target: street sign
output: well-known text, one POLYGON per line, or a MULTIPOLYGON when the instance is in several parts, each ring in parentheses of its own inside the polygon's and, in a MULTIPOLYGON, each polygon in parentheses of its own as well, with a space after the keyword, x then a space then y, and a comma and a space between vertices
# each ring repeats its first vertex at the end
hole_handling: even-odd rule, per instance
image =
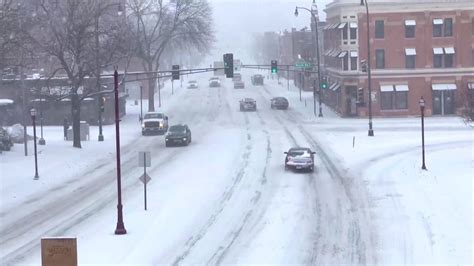
POLYGON ((308 62, 300 61, 301 62, 297 62, 293 65, 297 68, 312 68, 312 64, 308 62))
POLYGON ((216 70, 214 70, 214 76, 224 76, 225 74, 224 66, 224 62, 222 61, 217 61, 215 62, 214 63, 214 68, 220 68, 216 70))
POLYGON ((139 179, 141 181, 143 181, 141 182, 145 184, 149 183, 150 180, 151 182, 151 178, 148 174, 144 173, 139 179))
POLYGON ((46 237, 41 239, 41 260, 43 266, 78 266, 77 251, 77 243, 76 238, 50 237, 46 237))
POLYGON ((150 167, 151 165, 151 156, 150 152, 139 152, 139 158, 138 156, 139 161, 138 166, 141 167, 150 167))
POLYGON ((234 64, 233 62, 234 66, 234 72, 239 72, 241 70, 241 66, 242 64, 240 60, 239 59, 235 59, 233 60, 234 64))

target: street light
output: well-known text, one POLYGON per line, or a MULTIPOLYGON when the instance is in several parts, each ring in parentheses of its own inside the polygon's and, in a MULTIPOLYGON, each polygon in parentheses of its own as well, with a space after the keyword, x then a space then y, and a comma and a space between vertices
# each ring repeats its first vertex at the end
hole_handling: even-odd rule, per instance
POLYGON ((425 155, 424 138, 424 115, 425 105, 425 101, 422 96, 419 102, 421 114, 421 118, 422 136, 422 168, 423 170, 427 170, 425 163, 425 155))
MULTIPOLYGON (((294 14, 296 18, 299 14, 297 9, 302 9, 308 11, 311 15, 314 22, 316 35, 316 44, 313 46, 316 46, 317 69, 318 76, 319 106, 319 117, 323 117, 322 110, 321 86, 321 82, 320 61, 319 43, 318 22, 314 14, 310 9, 304 7, 300 7, 296 6, 294 14)), ((316 88, 317 87, 313 86, 313 108, 314 114, 316 117, 316 88)), ((315 2, 315 0, 313 0, 313 5, 315 2)))
POLYGON ((366 10, 367 30, 367 64, 368 86, 368 90, 369 98, 368 102, 369 120, 369 125, 368 136, 374 136, 374 132, 372 126, 372 104, 371 83, 371 69, 370 65, 371 59, 370 51, 371 53, 370 43, 370 39, 369 12, 367 0, 361 0, 360 5, 364 6, 364 1, 365 3, 366 10))
POLYGON ((32 108, 30 111, 31 119, 32 117, 33 126, 34 144, 35 163, 35 173, 34 180, 38 180, 39 178, 38 171, 37 154, 36 135, 36 117, 37 113, 36 109, 32 108))
POLYGON ((38 141, 38 145, 45 145, 45 139, 43 137, 43 123, 44 119, 43 114, 43 106, 44 98, 43 100, 42 95, 41 93, 40 102, 40 107, 39 105, 40 111, 40 139, 38 141))
POLYGON ((120 150, 120 132, 119 125, 120 121, 119 110, 119 96, 118 92, 119 88, 118 81, 118 73, 116 69, 114 72, 114 83, 115 105, 115 116, 116 138, 116 152, 117 174, 118 201, 117 208, 117 223, 115 233, 119 235, 126 234, 126 230, 124 226, 123 219, 123 214, 122 210, 123 208, 122 204, 121 185, 121 173, 120 150))

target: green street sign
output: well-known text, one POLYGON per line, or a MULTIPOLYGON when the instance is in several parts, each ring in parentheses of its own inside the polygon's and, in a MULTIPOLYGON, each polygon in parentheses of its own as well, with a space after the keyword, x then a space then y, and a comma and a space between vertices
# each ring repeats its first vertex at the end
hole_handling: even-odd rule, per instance
POLYGON ((294 67, 295 66, 297 68, 312 68, 312 64, 311 63, 302 61, 303 62, 299 62, 295 63, 294 67))

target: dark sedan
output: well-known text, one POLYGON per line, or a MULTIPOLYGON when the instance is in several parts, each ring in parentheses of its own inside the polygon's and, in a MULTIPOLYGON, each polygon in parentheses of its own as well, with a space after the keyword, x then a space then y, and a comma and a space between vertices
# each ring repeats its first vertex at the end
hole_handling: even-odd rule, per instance
POLYGON ((271 99, 271 109, 288 109, 289 105, 289 104, 288 100, 284 97, 276 97, 271 99))
POLYGON ((256 100, 255 100, 251 98, 245 98, 240 101, 240 111, 256 111, 257 109, 257 107, 256 100))
POLYGON ((174 145, 182 145, 187 146, 192 140, 191 131, 187 125, 180 124, 178 125, 174 125, 169 128, 168 132, 165 137, 165 141, 166 147, 168 147, 174 145))

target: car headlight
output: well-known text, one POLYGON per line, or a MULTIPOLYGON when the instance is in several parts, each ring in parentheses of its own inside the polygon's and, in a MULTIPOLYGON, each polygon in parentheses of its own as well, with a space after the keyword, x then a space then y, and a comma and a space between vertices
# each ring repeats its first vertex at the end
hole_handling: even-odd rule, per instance
POLYGON ((145 128, 145 124, 140 125, 143 127, 141 128, 145 128))
POLYGON ((168 141, 170 139, 166 138, 165 141, 168 141))
POLYGON ((184 137, 183 140, 186 141, 187 139, 188 138, 184 137))
POLYGON ((159 124, 160 127, 163 127, 163 123, 161 121, 159 124))

